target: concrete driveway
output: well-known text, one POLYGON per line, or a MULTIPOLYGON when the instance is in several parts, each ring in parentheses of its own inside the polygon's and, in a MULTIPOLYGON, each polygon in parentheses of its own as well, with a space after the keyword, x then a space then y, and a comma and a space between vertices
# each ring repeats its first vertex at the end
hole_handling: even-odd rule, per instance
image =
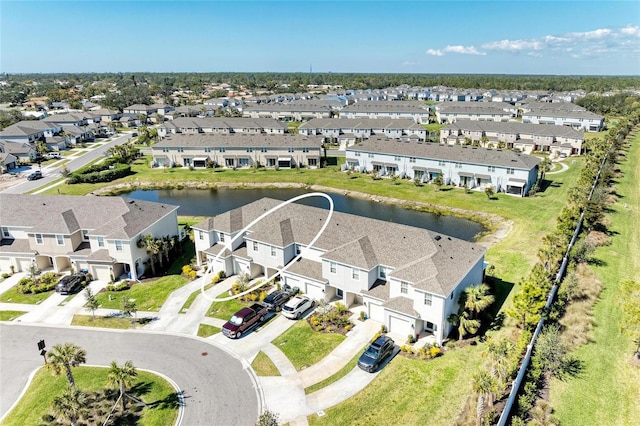
POLYGON ((124 331, 97 329, 0 323, 0 407, 0 416, 4 415, 18 398, 30 374, 44 362, 37 349, 37 341, 44 339, 48 349, 58 343, 73 342, 87 350, 87 364, 107 366, 113 359, 119 363, 130 359, 136 367, 160 372, 171 378, 183 392, 185 404, 182 425, 254 425, 261 408, 258 398, 259 389, 249 366, 227 352, 201 339, 175 335, 131 330, 124 331))

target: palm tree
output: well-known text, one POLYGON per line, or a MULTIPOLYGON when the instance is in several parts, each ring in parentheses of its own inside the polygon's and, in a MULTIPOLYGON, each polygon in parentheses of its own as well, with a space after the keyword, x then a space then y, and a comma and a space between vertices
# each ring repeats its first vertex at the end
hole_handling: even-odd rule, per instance
POLYGON ((480 322, 475 319, 471 319, 469 313, 463 310, 459 310, 458 314, 451 314, 447 319, 447 321, 457 327, 459 335, 459 340, 462 340, 465 335, 469 334, 473 334, 477 332, 480 326, 480 322))
POLYGON ((123 366, 118 366, 115 360, 111 362, 108 377, 108 385, 113 385, 119 387, 122 412, 124 412, 126 408, 126 388, 131 386, 134 380, 137 376, 137 370, 129 359, 123 366))
POLYGON ((482 370, 473 376, 472 381, 472 390, 478 395, 478 399, 476 411, 477 417, 477 424, 480 425, 484 411, 484 405, 486 400, 489 408, 493 408, 495 394, 498 392, 498 383, 495 377, 491 376, 487 371, 482 370))
POLYGON ((69 421, 72 426, 77 425, 81 410, 87 406, 86 395, 81 391, 72 387, 68 387, 62 395, 55 398, 52 403, 52 408, 54 412, 58 417, 69 421))
POLYGON ((54 345, 52 349, 47 355, 48 364, 46 365, 49 367, 55 376, 61 373, 63 369, 65 370, 69 384, 71 387, 75 388, 75 383, 71 368, 71 367, 75 367, 82 363, 86 363, 86 351, 77 345, 72 343, 54 345))
POLYGON ((150 263, 152 271, 152 275, 156 275, 155 264, 155 260, 157 256, 160 252, 160 247, 156 238, 152 234, 147 234, 142 237, 138 242, 138 246, 141 248, 145 248, 148 255, 150 255, 150 263))
POLYGON ((483 283, 478 285, 467 287, 464 292, 465 296, 464 307, 470 311, 472 319, 478 314, 490 306, 495 301, 495 297, 489 293, 489 287, 483 283))
POLYGON ((488 342, 487 347, 487 351, 486 353, 492 364, 491 375, 497 377, 502 384, 505 381, 509 372, 510 364, 509 358, 513 350, 514 346, 512 342, 507 339, 504 339, 496 343, 492 341, 488 342))

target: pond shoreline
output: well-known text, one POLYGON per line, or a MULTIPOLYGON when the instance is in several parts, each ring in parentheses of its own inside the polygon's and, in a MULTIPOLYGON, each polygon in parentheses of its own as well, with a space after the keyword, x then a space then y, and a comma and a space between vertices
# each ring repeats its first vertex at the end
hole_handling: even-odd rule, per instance
POLYGON ((178 183, 168 182, 161 184, 153 182, 138 182, 120 183, 119 184, 103 187, 88 194, 97 196, 106 195, 112 196, 139 190, 193 189, 216 189, 220 188, 233 189, 267 189, 271 188, 286 189, 303 189, 311 191, 335 193, 348 197, 358 198, 370 201, 396 205, 406 209, 429 213, 447 215, 467 219, 481 224, 487 230, 476 236, 475 242, 487 248, 506 237, 512 231, 513 223, 497 215, 465 209, 448 207, 425 202, 415 201, 399 198, 375 195, 352 190, 339 189, 318 185, 312 185, 297 183, 235 183, 195 181, 187 181, 178 183))

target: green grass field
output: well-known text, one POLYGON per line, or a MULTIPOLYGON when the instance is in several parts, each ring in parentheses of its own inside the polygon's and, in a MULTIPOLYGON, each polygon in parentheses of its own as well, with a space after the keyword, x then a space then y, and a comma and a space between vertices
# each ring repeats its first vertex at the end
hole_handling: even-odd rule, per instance
POLYGON ((17 286, 15 286, 0 295, 0 302, 9 303, 37 304, 38 304, 47 299, 55 291, 53 290, 46 292, 35 294, 22 294, 17 291, 17 286))
POLYGON ((572 354, 581 362, 581 373, 575 378, 564 381, 554 380, 551 386, 551 402, 562 425, 636 425, 640 416, 640 369, 629 364, 635 347, 631 338, 620 333, 619 325, 621 318, 620 303, 618 291, 621 282, 631 279, 639 282, 640 272, 640 188, 638 184, 640 177, 640 135, 635 138, 625 161, 620 166, 625 175, 616 183, 616 191, 622 198, 610 209, 612 244, 598 249, 594 257, 600 260, 599 264, 590 266, 605 285, 599 300, 594 307, 595 325, 591 342, 577 349, 572 354))
POLYGON ((466 399, 471 392, 471 382, 470 377, 484 360, 481 356, 479 347, 468 346, 462 350, 455 350, 447 353, 443 356, 429 361, 407 358, 399 354, 387 364, 370 385, 347 401, 325 410, 326 416, 320 417, 314 414, 308 417, 309 425, 416 425, 420 424, 439 425, 448 425, 453 424, 459 413, 463 410, 466 399))
POLYGON ((345 336, 339 334, 314 332, 306 320, 300 320, 294 325, 272 342, 276 346, 286 355, 298 371, 319 362, 344 340, 345 336))
POLYGON ((206 315, 206 316, 225 320, 229 320, 231 316, 244 307, 250 305, 249 303, 241 301, 237 299, 233 299, 223 302, 213 302, 210 307, 206 315))
POLYGON ((281 376, 280 372, 273 362, 264 352, 260 351, 256 356, 254 360, 251 365, 255 372, 259 376, 281 376))
POLYGON ((206 324, 199 324, 199 326, 197 334, 199 337, 205 337, 203 338, 209 337, 222 331, 219 327, 218 327, 206 324))
MULTIPOLYGON (((13 426, 36 425, 42 424, 42 416, 49 413, 50 406, 54 398, 59 395, 67 385, 66 375, 54 376, 42 367, 36 374, 25 394, 17 405, 1 423, 5 426, 13 426)), ((170 399, 177 391, 164 379, 146 371, 138 371, 138 377, 134 385, 147 389, 145 393, 137 397, 150 404, 170 399)), ((74 378, 79 389, 86 391, 96 391, 106 388, 108 369, 97 367, 85 367, 81 366, 73 369, 74 378)), ((159 403, 151 407, 143 408, 142 417, 136 424, 141 426, 172 425, 177 421, 178 408, 172 404, 165 404, 159 403)), ((106 419, 96 419, 99 425, 106 419)))
POLYGON ((94 318, 90 315, 74 315, 70 325, 103 328, 122 329, 128 329, 132 327, 131 320, 130 318, 114 317, 107 317, 97 316, 94 318))
POLYGON ((11 321, 26 313, 27 312, 21 311, 16 311, 7 310, 3 311, 0 311, 0 321, 11 321))
POLYGON ((99 303, 101 308, 117 309, 121 309, 122 298, 135 299, 136 306, 139 311, 158 311, 172 292, 185 284, 187 279, 178 275, 171 275, 147 282, 134 284, 129 290, 114 292, 100 292, 95 296, 99 303))

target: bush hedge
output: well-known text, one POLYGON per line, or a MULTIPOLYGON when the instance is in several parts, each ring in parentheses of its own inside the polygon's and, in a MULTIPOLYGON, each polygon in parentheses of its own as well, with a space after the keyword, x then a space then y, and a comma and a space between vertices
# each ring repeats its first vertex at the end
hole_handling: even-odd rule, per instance
POLYGON ((105 161, 105 162, 97 165, 93 165, 71 174, 67 179, 67 184, 90 183, 109 182, 126 176, 131 173, 131 166, 126 164, 116 163, 112 161, 105 161))

